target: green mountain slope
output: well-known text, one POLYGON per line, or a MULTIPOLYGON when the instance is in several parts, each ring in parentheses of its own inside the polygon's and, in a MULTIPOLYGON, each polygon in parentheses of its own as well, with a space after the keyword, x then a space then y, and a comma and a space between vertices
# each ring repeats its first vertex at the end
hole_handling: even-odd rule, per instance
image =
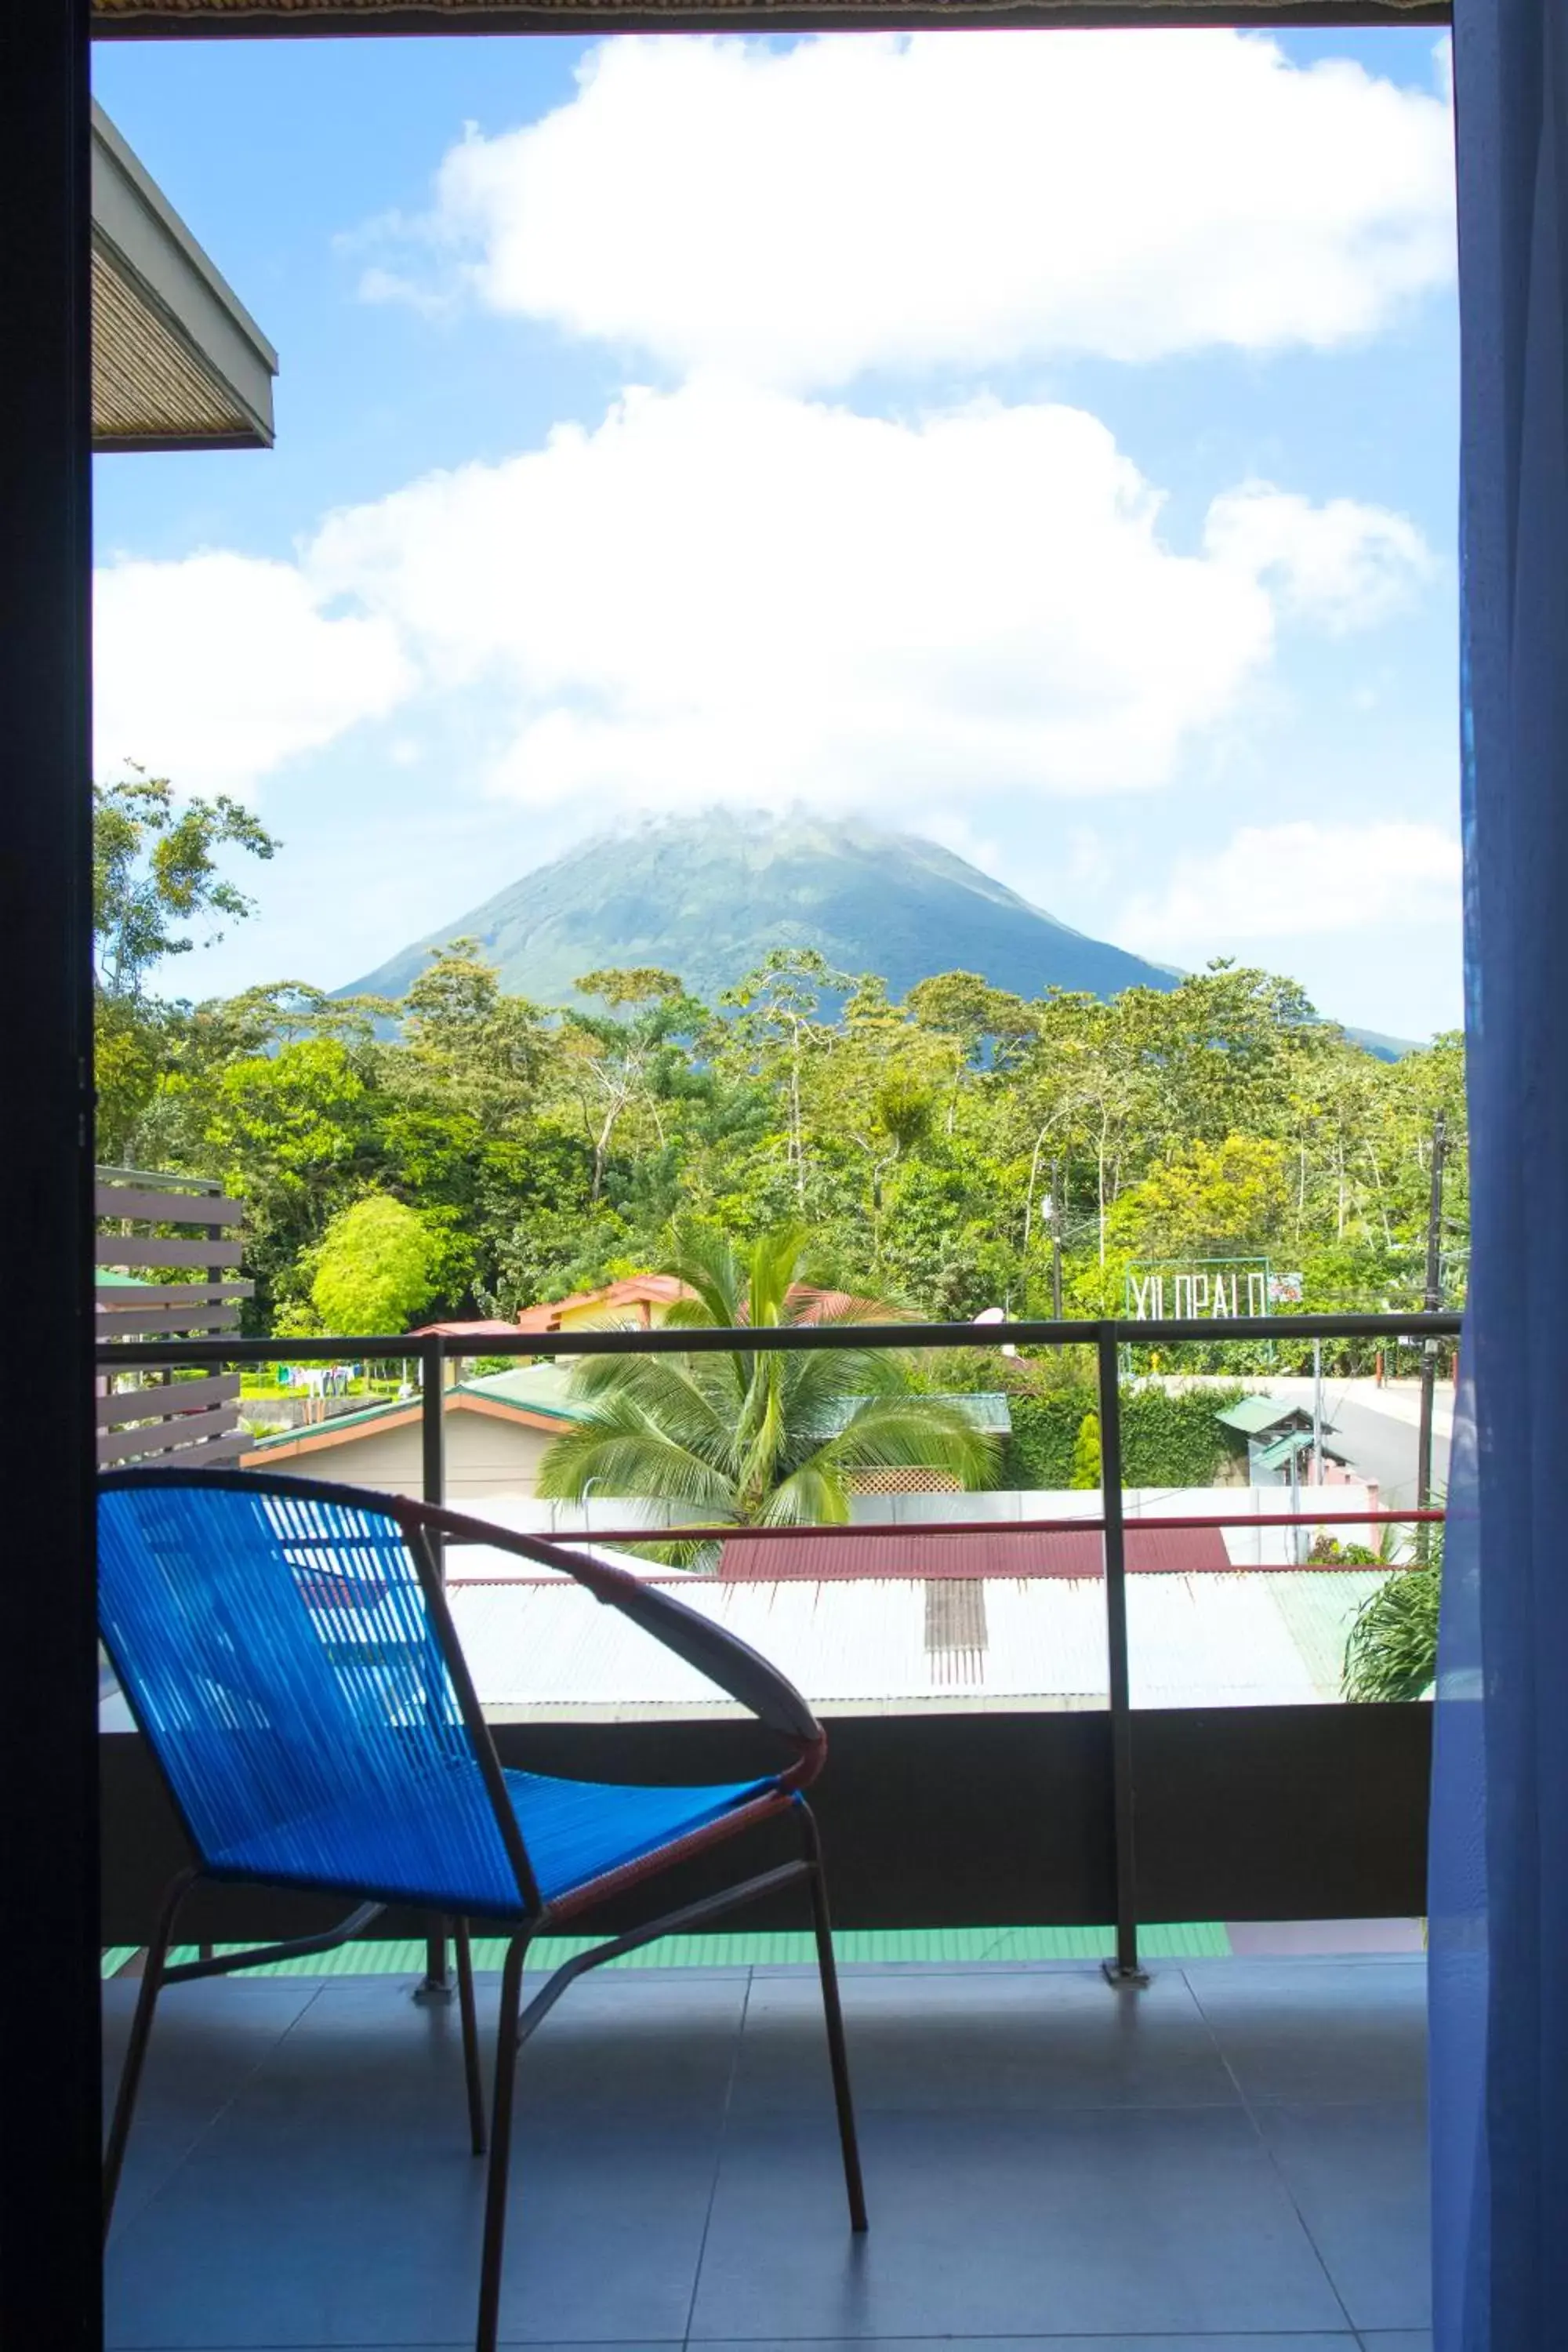
POLYGON ((713 814, 650 823, 630 834, 589 841, 401 950, 353 989, 396 997, 405 992, 434 945, 471 935, 500 967, 505 988, 549 1005, 570 1000, 575 977, 597 967, 657 964, 676 971, 695 992, 710 999, 778 947, 812 946, 844 971, 881 973, 896 999, 921 978, 955 968, 978 972, 994 985, 1031 998, 1053 985, 1109 997, 1133 984, 1169 989, 1178 975, 1067 926, 952 854, 928 841, 850 822, 713 814))

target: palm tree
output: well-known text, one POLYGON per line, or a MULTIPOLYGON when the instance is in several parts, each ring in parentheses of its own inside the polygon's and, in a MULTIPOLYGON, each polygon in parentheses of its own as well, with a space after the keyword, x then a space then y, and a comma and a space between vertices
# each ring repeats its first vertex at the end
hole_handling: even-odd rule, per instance
POLYGON ((1359 1608, 1348 1635, 1342 1685, 1347 1700, 1384 1702, 1420 1699, 1436 1682, 1444 1547, 1445 1522, 1425 1523, 1426 1557, 1410 1566, 1398 1568, 1359 1608))
MULTIPOLYGON (((908 1361, 883 1349, 849 1347, 812 1350, 611 1355, 584 1358, 573 1377, 578 1423, 552 1444, 541 1468, 540 1495, 581 1500, 591 1485, 601 1493, 656 1497, 683 1506, 702 1522, 752 1526, 847 1523, 856 1473, 891 1466, 921 1466, 945 1472, 966 1489, 986 1485, 995 1471, 996 1444, 955 1402, 917 1390, 908 1361)), ((710 1227, 689 1227, 661 1272, 679 1277, 689 1295, 670 1310, 666 1327, 754 1328, 886 1320, 889 1308, 811 1286, 799 1277, 808 1242, 804 1228, 792 1225, 763 1234, 743 1254, 710 1227)))

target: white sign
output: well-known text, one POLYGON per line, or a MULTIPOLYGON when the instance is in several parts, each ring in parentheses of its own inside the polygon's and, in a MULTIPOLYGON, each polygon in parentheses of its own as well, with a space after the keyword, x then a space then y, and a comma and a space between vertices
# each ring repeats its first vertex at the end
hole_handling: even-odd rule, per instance
POLYGON ((1230 1265, 1196 1263, 1189 1269, 1129 1267, 1127 1277, 1127 1308, 1131 1319, 1185 1319, 1268 1316, 1274 1293, 1265 1261, 1230 1265))

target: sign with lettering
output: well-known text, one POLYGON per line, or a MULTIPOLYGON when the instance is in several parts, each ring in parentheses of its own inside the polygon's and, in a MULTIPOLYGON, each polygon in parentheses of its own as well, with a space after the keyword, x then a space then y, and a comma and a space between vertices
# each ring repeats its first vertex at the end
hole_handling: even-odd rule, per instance
POLYGON ((1126 1315, 1131 1320, 1267 1317, 1273 1304, 1284 1302, 1291 1294, 1275 1290, 1275 1281, 1295 1284, 1295 1301, 1300 1298, 1300 1276, 1272 1277, 1266 1258, 1132 1263, 1126 1274, 1126 1315))

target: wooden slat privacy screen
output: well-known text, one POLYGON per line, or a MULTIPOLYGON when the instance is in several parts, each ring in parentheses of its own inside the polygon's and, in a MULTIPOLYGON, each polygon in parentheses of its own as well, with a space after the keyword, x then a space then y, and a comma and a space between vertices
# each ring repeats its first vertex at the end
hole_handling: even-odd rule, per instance
MULTIPOLYGON (((253 1287, 236 1275, 242 1261, 242 1205, 196 1180, 100 1171, 95 1193, 98 1267, 138 1272, 97 1287, 96 1319, 98 1339, 204 1337, 237 1328, 239 1302, 253 1287)), ((97 1454, 100 1468, 188 1457, 207 1465, 236 1459, 248 1442, 238 1423, 238 1374, 221 1373, 187 1379, 156 1367, 98 1375, 97 1454)))

